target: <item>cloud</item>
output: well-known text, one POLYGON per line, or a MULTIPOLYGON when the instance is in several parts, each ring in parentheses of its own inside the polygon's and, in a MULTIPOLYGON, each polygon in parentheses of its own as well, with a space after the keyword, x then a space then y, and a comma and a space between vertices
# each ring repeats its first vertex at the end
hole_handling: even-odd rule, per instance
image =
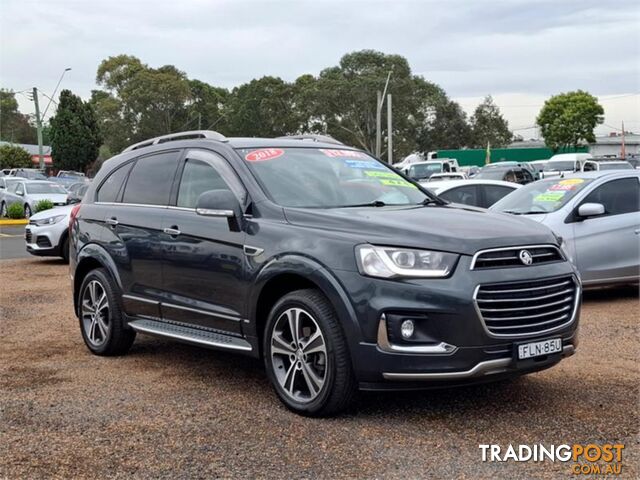
MULTIPOLYGON (((275 75, 291 81, 303 73, 317 74, 322 69, 336 64, 345 52, 367 48, 406 55, 414 71, 441 85, 453 98, 474 98, 486 95, 529 95, 532 99, 579 88, 601 96, 640 92, 640 32, 640 8, 633 1, 530 1, 526 0, 476 1, 247 1, 237 0, 217 1, 183 0, 179 2, 130 0, 93 1, 55 0, 31 3, 18 0, 2 0, 0 13, 6 21, 0 33, 0 85, 18 91, 35 85, 51 94, 63 67, 72 67, 63 85, 87 98, 95 84, 95 72, 101 59, 122 53, 134 54, 153 67, 172 63, 189 75, 215 85, 231 87, 264 75, 275 75)), ((638 121, 640 113, 629 111, 630 121, 638 121)), ((30 110, 30 104, 22 98, 21 107, 30 110)), ((530 119, 532 115, 523 108, 519 113, 530 119)))

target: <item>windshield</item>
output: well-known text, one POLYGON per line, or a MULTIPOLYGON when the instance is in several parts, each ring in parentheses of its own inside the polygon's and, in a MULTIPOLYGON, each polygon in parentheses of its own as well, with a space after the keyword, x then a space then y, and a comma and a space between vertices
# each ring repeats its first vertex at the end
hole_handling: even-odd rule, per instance
POLYGON ((506 171, 507 170, 492 168, 487 169, 483 168, 479 173, 475 175, 474 179, 502 180, 505 175, 506 171))
POLYGON ((543 171, 573 171, 575 167, 574 161, 549 161, 544 165, 543 171))
POLYGON ((573 197, 586 186, 594 180, 591 179, 571 178, 573 179, 557 179, 541 180, 527 185, 511 193, 492 206, 491 210, 517 214, 532 214, 553 212, 559 209, 563 206, 573 197))
POLYGON ((409 168, 408 172, 408 176, 414 179, 428 178, 434 173, 442 171, 442 163, 431 163, 429 164, 425 164, 413 165, 409 168))
POLYGON ((28 194, 66 194, 66 191, 60 186, 55 184, 49 183, 35 183, 26 185, 26 190, 28 194))
POLYGON ((632 165, 628 163, 600 163, 600 167, 599 165, 600 170, 616 170, 629 169, 633 169, 632 165))
POLYGON ((264 148, 262 149, 238 149, 239 153, 270 197, 280 206, 318 208, 346 207, 371 204, 375 206, 420 204, 430 199, 428 195, 396 173, 387 166, 363 152, 339 149, 295 148, 264 148))

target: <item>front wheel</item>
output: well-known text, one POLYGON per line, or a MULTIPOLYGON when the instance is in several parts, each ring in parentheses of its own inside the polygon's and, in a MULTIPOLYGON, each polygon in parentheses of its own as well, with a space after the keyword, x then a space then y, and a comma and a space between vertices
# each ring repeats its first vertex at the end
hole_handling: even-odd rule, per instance
POLYGON ((24 215, 26 219, 29 219, 31 217, 32 213, 31 207, 27 204, 25 204, 24 207, 24 215))
POLYGON ((357 387, 346 342, 338 319, 331 304, 321 292, 311 289, 291 292, 278 301, 271 311, 265 331, 263 350, 267 373, 279 397, 288 408, 300 414, 311 416, 325 416, 337 413, 347 408, 355 398, 357 387))

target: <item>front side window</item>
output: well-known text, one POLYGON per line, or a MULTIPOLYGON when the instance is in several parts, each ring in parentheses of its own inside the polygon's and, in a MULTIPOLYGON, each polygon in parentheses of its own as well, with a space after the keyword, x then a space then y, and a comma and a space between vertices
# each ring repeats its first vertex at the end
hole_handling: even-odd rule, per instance
POLYGON ((195 208, 199 196, 203 193, 210 190, 231 190, 215 168, 201 160, 191 159, 187 159, 184 168, 182 175, 178 192, 177 206, 188 208, 195 208))
POLYGON ((122 187, 133 164, 132 161, 118 168, 110 174, 100 187, 97 194, 97 202, 115 202, 122 187))
POLYGON ((587 196, 582 203, 598 203, 603 205, 605 209, 605 215, 616 215, 636 212, 640 211, 640 184, 637 178, 624 178, 608 182, 596 188, 590 193, 587 196))
POLYGON ((138 159, 132 169, 127 180, 123 197, 123 203, 146 205, 168 205, 170 197, 171 187, 174 179, 179 157, 179 151, 170 151, 157 154, 145 156, 138 159))
POLYGON ((363 152, 343 149, 303 148, 286 148, 239 149, 238 152, 268 195, 279 205, 289 207, 324 208, 334 208, 360 206, 373 204, 377 206, 390 205, 412 205, 420 204, 431 197, 412 183, 406 180, 386 165, 363 152))
POLYGON ((477 189, 475 185, 469 185, 467 186, 463 186, 451 189, 439 195, 442 199, 443 198, 448 201, 455 203, 459 203, 469 205, 479 205, 477 189))

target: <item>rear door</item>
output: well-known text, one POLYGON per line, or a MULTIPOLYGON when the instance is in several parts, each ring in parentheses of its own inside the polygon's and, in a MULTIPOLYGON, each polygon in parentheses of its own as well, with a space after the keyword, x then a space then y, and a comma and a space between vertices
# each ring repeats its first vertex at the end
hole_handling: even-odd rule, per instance
POLYGON ((592 282, 630 277, 637 277, 640 260, 640 179, 636 176, 611 180, 597 187, 579 203, 602 203, 605 208, 605 215, 589 218, 574 223, 573 227, 574 231, 577 265, 584 282, 592 282))
POLYGON ((223 189, 232 191, 241 204, 245 204, 247 194, 241 182, 223 157, 209 150, 190 149, 181 163, 177 192, 164 219, 163 227, 174 234, 164 235, 162 244, 163 256, 163 294, 161 306, 163 319, 233 333, 241 333, 241 319, 245 309, 247 288, 245 279, 244 248, 245 231, 231 231, 227 219, 197 215, 195 210, 197 199, 203 193, 210 190, 223 189))
POLYGON ((105 213, 106 235, 102 242, 109 250, 118 267, 122 282, 123 294, 123 305, 126 313, 130 315, 147 316, 155 318, 159 316, 159 301, 162 291, 162 221, 171 196, 171 191, 181 154, 181 150, 170 150, 139 157, 128 167, 127 178, 117 200, 105 213))

